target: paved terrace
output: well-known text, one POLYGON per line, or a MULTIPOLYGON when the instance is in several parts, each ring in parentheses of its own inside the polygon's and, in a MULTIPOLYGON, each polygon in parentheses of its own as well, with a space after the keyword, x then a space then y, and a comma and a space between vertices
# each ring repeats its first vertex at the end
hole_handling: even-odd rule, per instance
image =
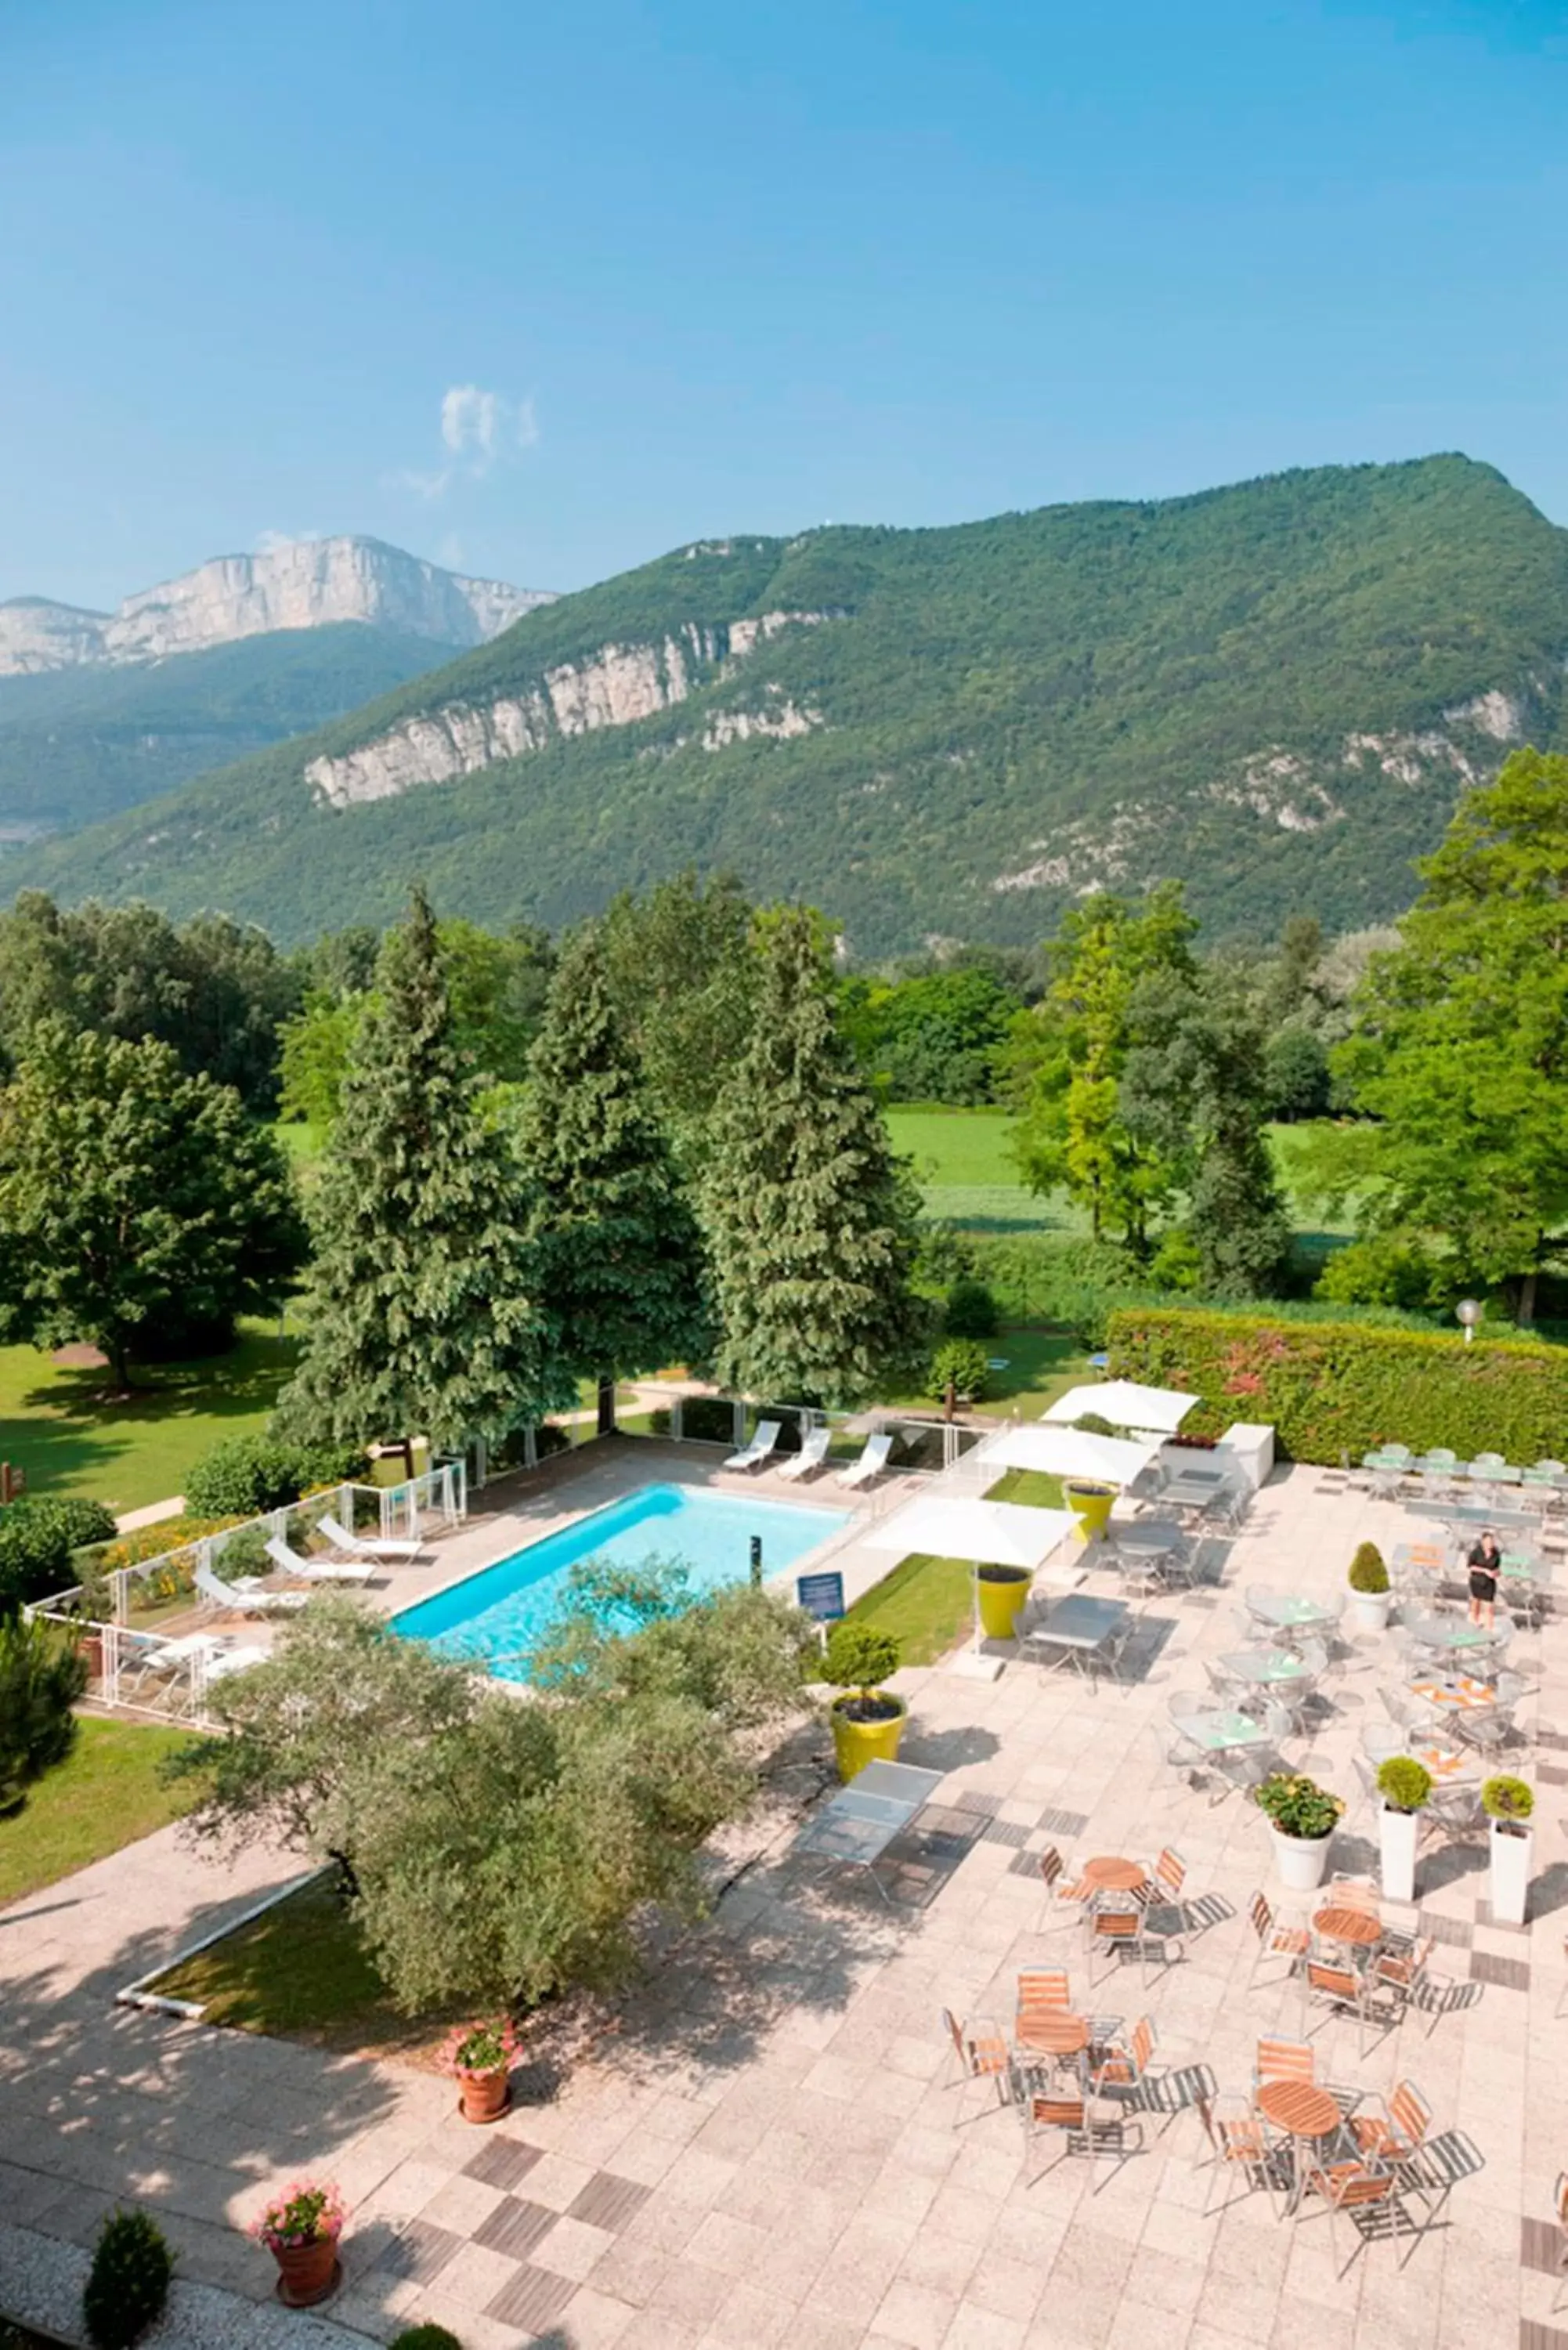
MULTIPOLYGON (((1422 2243, 1372 2241, 1348 2268, 1319 2204, 1293 2229, 1259 2192, 1206 2214, 1212 2181, 1198 2117, 1188 2112, 1122 2166, 1024 2149, 1013 2114, 958 2106, 945 2077, 940 2008, 1008 2020, 1020 1965, 1068 1964, 1075 2003, 1154 2019, 1161 2061, 1210 2064, 1222 2089, 1245 2090, 1259 2034, 1299 2035, 1298 1994, 1274 1982, 1248 1992, 1247 1897, 1270 1878, 1265 1825, 1244 1802, 1178 1788, 1163 1763, 1166 1698, 1202 1683, 1202 1659, 1237 1643, 1232 1601, 1254 1579, 1337 1596, 1356 1541, 1390 1544, 1425 1530, 1393 1503, 1319 1492, 1317 1471, 1278 1475, 1220 1553, 1225 1587, 1147 1603, 1137 1677, 1125 1691, 1015 1664, 993 1685, 936 1670, 903 1677, 913 1711, 903 1758, 947 1773, 938 1831, 883 1871, 892 1906, 856 1877, 822 1876, 789 1857, 787 1831, 568 2062, 555 2092, 483 2134, 454 2119, 451 2083, 414 2073, 110 2010, 110 1992, 235 1905, 235 1879, 182 1853, 170 1831, 0 1916, 0 2212, 38 2230, 85 2242, 117 2196, 155 2209, 192 2274, 258 2297, 271 2285, 265 2258, 235 2233, 273 2182, 307 2168, 337 2177, 354 2208, 337 2320, 383 2338, 417 2315, 444 2321, 474 2350, 547 2340, 555 2350, 1568 2350, 1554 2324, 1552 2184, 1567 2151, 1568 2022, 1560 2022, 1568 1892, 1560 1789, 1568 1780, 1568 1631, 1521 1636, 1538 1804, 1533 1925, 1519 1933, 1487 1923, 1483 1846, 1441 1849, 1423 1864, 1421 1917, 1466 2004, 1407 2022, 1363 2057, 1353 2022, 1313 2020, 1321 2071, 1381 2091, 1407 2075, 1486 2158, 1422 2243), (1151 1856, 1168 1840, 1189 1864, 1188 1896, 1219 1917, 1145 1992, 1132 1967, 1091 1991, 1075 1932, 1041 1932, 1040 1847, 1151 1856)), ((1285 1751, 1347 1795, 1351 1752, 1393 1657, 1365 1638, 1329 1689, 1334 1710, 1311 1742, 1285 1751)), ((241 1867, 244 1893, 295 1866, 253 1855, 241 1867)), ((498 1554, 495 1526, 446 1544, 440 1580, 466 1544, 498 1554)), ((617 1465, 601 1458, 569 1497, 586 1506, 617 1465)), ((543 1531, 560 1487, 523 1505, 543 1531)), ((1349 1832, 1335 1865, 1373 1858, 1349 1832)))

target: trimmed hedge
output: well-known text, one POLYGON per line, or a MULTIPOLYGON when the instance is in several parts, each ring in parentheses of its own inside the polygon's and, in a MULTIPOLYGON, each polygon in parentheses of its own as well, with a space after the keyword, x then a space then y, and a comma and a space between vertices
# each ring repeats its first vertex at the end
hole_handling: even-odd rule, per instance
POLYGON ((306 1492, 351 1479, 363 1467, 364 1452, 353 1447, 285 1444, 264 1435, 244 1435, 223 1440, 195 1462, 187 1475, 185 1501, 192 1514, 246 1518, 286 1505, 306 1492))
POLYGON ((15 1613, 18 1607, 61 1590, 73 1581, 72 1551, 113 1537, 116 1532, 114 1516, 103 1504, 83 1499, 26 1494, 0 1511, 0 1617, 15 1613))
POLYGON ((1281 1448, 1301 1461, 1334 1462, 1345 1452, 1354 1460, 1384 1441, 1402 1441, 1417 1451, 1447 1445, 1464 1458, 1492 1449, 1517 1463, 1562 1455, 1568 1429, 1568 1350, 1521 1340, 1464 1342, 1461 1336, 1346 1321, 1303 1322, 1267 1314, 1152 1307, 1115 1313, 1110 1319, 1111 1374, 1193 1391, 1202 1399, 1183 1431, 1215 1434, 1234 1420, 1272 1423, 1281 1448))

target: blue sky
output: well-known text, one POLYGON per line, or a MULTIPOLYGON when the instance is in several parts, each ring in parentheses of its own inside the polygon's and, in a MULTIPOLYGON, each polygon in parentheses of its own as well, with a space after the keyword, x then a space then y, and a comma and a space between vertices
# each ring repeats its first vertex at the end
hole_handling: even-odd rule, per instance
POLYGON ((99 604, 211 556, 281 536, 356 529, 522 584, 573 588, 705 534, 847 521, 931 524, 1078 497, 1168 494, 1288 465, 1461 450, 1497 463, 1554 519, 1568 523, 1568 9, 1531 0, 273 0, 258 10, 232 0, 5 0, 0 34, 0 589, 99 604))

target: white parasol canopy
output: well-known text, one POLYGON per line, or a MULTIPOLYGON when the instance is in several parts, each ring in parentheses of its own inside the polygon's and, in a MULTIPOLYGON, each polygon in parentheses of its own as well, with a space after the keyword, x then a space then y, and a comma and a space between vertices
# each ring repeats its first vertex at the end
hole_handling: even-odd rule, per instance
POLYGON ((1134 1440, 1106 1437, 1074 1428, 1029 1423, 1007 1430, 987 1440, 983 1449, 987 1463, 1121 1486, 1128 1485, 1158 1452, 1161 1439, 1153 1436, 1134 1440))
POLYGON ((906 1555, 915 1553, 1034 1570, 1076 1526, 1073 1513, 970 1499, 934 1497, 915 1499, 860 1538, 865 1547, 906 1555))
POLYGON ((1096 1385, 1075 1388, 1051 1406, 1043 1418, 1050 1423, 1072 1423, 1087 1414, 1096 1414, 1115 1427, 1168 1435, 1174 1433, 1199 1399, 1195 1395, 1144 1386, 1126 1380, 1113 1380, 1096 1385))

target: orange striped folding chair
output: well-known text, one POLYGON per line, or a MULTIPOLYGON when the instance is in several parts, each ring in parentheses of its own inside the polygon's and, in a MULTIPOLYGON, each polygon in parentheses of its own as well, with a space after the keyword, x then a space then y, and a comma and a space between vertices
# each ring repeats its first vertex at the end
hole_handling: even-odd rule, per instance
POLYGON ((1260 1966, 1268 1959, 1282 1959, 1287 1961, 1287 1979, 1295 1973, 1309 1953, 1311 1936, 1304 1927, 1282 1922, 1261 1888, 1254 1894, 1248 1908, 1249 1922, 1256 1940, 1246 1989, 1251 1990, 1260 1966))
POLYGON ((954 2070, 948 2085, 959 2087, 960 2094, 955 2126, 963 2120, 964 2095, 971 2082, 989 2083, 993 2086, 997 2105, 1008 2103, 1012 2094, 1010 2053, 1005 2036, 999 2028, 979 2022, 964 2025, 947 2009, 942 2010, 942 2022, 951 2044, 954 2070))
POLYGON ((1305 2193, 1321 2195, 1330 2213, 1331 2236, 1336 2239, 1340 2218, 1348 2219, 1356 2239, 1340 2273, 1343 2278, 1366 2242, 1377 2231, 1396 2235, 1400 2220, 1396 2174, 1371 2161, 1353 2161, 1309 2166, 1304 2179, 1305 2193))

